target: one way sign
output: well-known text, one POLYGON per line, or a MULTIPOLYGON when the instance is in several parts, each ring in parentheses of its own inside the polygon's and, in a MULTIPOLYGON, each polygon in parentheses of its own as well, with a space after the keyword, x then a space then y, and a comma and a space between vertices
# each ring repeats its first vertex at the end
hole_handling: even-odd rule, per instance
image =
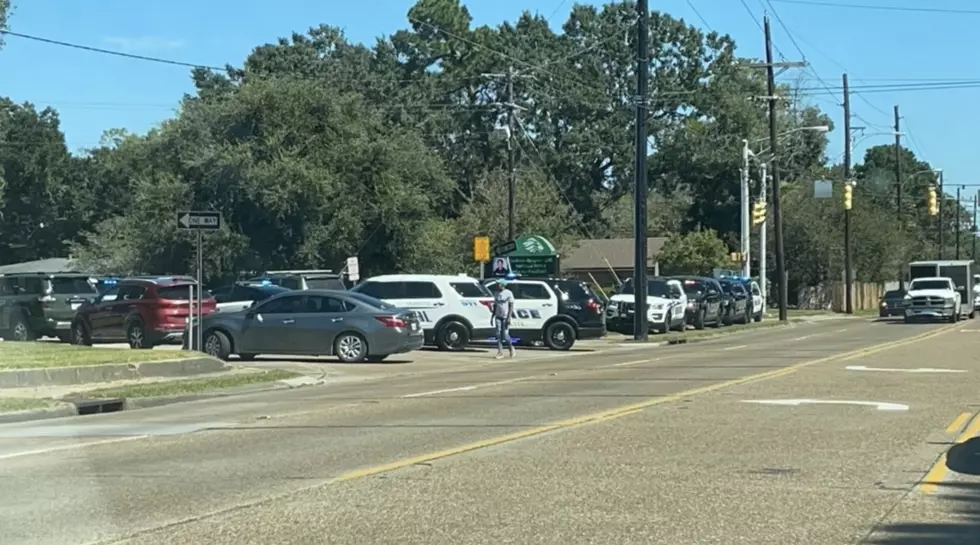
POLYGON ((191 230, 219 230, 221 226, 221 213, 216 211, 186 211, 177 213, 177 225, 178 229, 191 230))

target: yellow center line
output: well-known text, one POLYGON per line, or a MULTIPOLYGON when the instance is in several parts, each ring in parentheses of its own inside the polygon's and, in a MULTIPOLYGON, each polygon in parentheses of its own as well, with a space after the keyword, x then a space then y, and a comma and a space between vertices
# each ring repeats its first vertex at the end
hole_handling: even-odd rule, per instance
POLYGON ((969 420, 972 414, 968 412, 964 412, 957 417, 946 429, 946 432, 951 434, 960 431, 963 427, 969 420))
MULTIPOLYGON (((922 479, 919 486, 919 491, 924 494, 934 494, 945 479, 949 471, 947 464, 947 451, 942 454, 939 459, 922 479)), ((980 416, 976 416, 955 441, 955 445, 961 444, 980 434, 980 416)), ((947 428, 947 432, 960 420, 959 416, 956 421, 947 428)), ((966 417, 969 418, 968 412, 966 417)))

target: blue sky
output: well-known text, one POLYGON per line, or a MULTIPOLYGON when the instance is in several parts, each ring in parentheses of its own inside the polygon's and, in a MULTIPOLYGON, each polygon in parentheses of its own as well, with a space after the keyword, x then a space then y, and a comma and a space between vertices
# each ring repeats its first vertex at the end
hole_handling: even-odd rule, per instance
MULTIPOLYGON (((376 0, 369 2, 294 0, 265 1, 251 0, 99 0, 14 0, 16 9, 9 23, 13 31, 81 44, 208 65, 239 64, 254 47, 322 23, 343 27, 352 40, 372 42, 375 37, 407 27, 406 12, 415 0, 376 0)), ((771 4, 793 35, 812 69, 789 71, 782 79, 799 78, 807 88, 822 86, 817 76, 833 88, 840 85, 840 73, 849 71, 852 87, 928 80, 980 79, 980 60, 972 52, 980 15, 869 10, 775 2, 771 4)), ((121 127, 141 133, 171 114, 182 94, 192 90, 188 69, 101 55, 10 37, 0 56, 0 94, 42 106, 53 106, 59 111, 71 150, 94 146, 105 129, 121 127)), ((906 142, 920 157, 945 170, 947 184, 980 184, 974 173, 980 114, 979 89, 865 93, 852 99, 855 125, 868 125, 867 134, 890 131, 893 105, 901 105, 906 142)), ((763 56, 763 37, 758 25, 766 0, 651 0, 652 7, 734 37, 743 56, 763 56)), ((575 0, 470 0, 467 4, 477 24, 492 24, 515 19, 524 9, 550 16, 555 27, 562 23, 575 0)), ((836 3, 976 10, 974 0, 840 0, 836 3)), ((842 149, 840 98, 824 95, 812 99, 834 118, 839 129, 829 135, 831 159, 837 159, 842 149)), ((774 42, 787 59, 799 60, 802 55, 780 24, 773 20, 774 42)), ((860 160, 864 147, 891 142, 891 136, 869 136, 859 142, 854 161, 860 160)))

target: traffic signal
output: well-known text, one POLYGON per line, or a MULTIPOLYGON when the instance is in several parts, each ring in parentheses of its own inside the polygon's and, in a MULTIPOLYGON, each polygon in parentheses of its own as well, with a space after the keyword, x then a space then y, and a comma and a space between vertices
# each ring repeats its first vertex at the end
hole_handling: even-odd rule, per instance
POLYGON ((938 204, 937 191, 935 186, 930 185, 928 189, 928 214, 933 216, 938 215, 938 204))
POLYGON ((737 263, 742 261, 742 254, 739 252, 731 252, 730 257, 731 261, 737 263))
POLYGON ((754 226, 758 226, 765 222, 767 214, 766 203, 764 200, 759 200, 754 203, 752 214, 752 223, 754 226))
POLYGON ((853 186, 849 183, 845 183, 843 191, 843 202, 845 210, 852 210, 852 200, 853 186))

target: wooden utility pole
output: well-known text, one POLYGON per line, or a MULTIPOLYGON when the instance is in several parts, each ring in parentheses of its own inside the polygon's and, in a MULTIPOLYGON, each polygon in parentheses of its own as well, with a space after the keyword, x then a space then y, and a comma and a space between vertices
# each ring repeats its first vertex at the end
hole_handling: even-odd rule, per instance
POLYGON ((648 48, 648 31, 649 9, 648 0, 637 0, 637 37, 636 44, 637 77, 635 145, 635 169, 633 195, 634 201, 634 339, 638 341, 646 341, 648 337, 647 292, 647 263, 648 259, 647 236, 647 198, 648 180, 646 163, 648 146, 646 119, 648 115, 648 85, 649 71, 648 48))
MULTIPOLYGON (((901 146, 900 119, 899 105, 894 105, 895 157, 896 197, 896 215, 900 234, 904 234, 904 224, 902 202, 903 184, 901 162, 902 157, 901 146)), ((898 280, 898 286, 899 290, 904 289, 904 263, 899 263, 898 280)), ((900 239, 904 242, 904 237, 900 239)))
MULTIPOLYGON (((853 315, 853 270, 851 252, 851 209, 845 206, 844 215, 844 244, 845 278, 845 312, 853 315)), ((848 77, 846 73, 842 75, 844 122, 844 155, 843 176, 845 185, 851 184, 852 139, 850 121, 851 122, 848 77)))

